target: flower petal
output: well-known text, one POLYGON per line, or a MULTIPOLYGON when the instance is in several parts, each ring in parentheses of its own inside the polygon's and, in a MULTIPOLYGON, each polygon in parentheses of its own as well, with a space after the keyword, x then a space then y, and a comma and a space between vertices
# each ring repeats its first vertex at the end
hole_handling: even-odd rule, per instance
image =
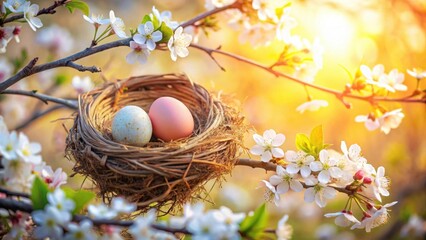
POLYGON ((273 148, 272 149, 272 155, 276 158, 280 158, 284 157, 284 151, 280 148, 275 147, 273 148))
POLYGON ((278 134, 273 138, 272 142, 272 146, 277 147, 281 146, 284 142, 286 138, 285 137, 283 134, 278 134))

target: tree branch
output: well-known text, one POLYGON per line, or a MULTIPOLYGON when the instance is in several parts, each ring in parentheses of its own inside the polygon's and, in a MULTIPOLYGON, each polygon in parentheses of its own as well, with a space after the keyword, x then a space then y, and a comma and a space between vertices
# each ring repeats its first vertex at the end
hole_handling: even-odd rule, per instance
MULTIPOLYGON (((59 1, 54 1, 54 3, 50 6, 46 8, 41 9, 37 14, 37 16, 45 14, 52 14, 56 13, 56 8, 65 4, 69 1, 67 0, 61 0, 59 1)), ((0 26, 2 26, 7 23, 22 19, 23 17, 24 19, 24 14, 19 14, 7 18, 3 21, 2 22, 0 18, 0 26)))
POLYGON ((210 16, 224 11, 229 9, 236 8, 240 8, 241 6, 241 2, 242 1, 238 0, 233 3, 229 5, 224 6, 219 8, 215 8, 209 11, 203 13, 185 22, 180 25, 181 26, 184 28, 188 26, 194 25, 197 22, 206 18, 210 16))
POLYGON ((67 66, 75 69, 81 72, 83 72, 88 71, 93 73, 97 72, 101 72, 101 69, 95 66, 86 66, 80 65, 70 61, 70 62, 67 63, 67 66))
POLYGON ((50 113, 63 108, 65 107, 61 105, 56 105, 44 111, 37 111, 29 118, 23 122, 15 128, 15 131, 19 131, 25 128, 30 125, 33 121, 37 120, 37 119, 49 114, 50 113))
POLYGON ((15 90, 5 90, 1 92, 0 93, 0 94, 4 94, 21 95, 36 98, 42 101, 46 104, 48 104, 48 102, 52 102, 57 103, 72 109, 78 109, 78 105, 76 100, 65 99, 53 97, 51 96, 38 93, 35 91, 15 90))
POLYGON ((15 197, 19 197, 30 198, 30 195, 26 193, 17 192, 13 191, 11 191, 2 187, 0 187, 0 193, 4 193, 5 195, 15 197))
POLYGON ((361 96, 349 93, 343 92, 338 91, 324 87, 309 83, 291 76, 275 70, 267 66, 250 59, 243 57, 239 55, 223 51, 219 49, 211 49, 200 45, 194 44, 189 45, 194 48, 202 51, 209 55, 214 61, 216 61, 213 56, 214 53, 226 56, 234 59, 248 64, 264 70, 278 77, 282 77, 295 82, 299 84, 325 92, 333 95, 339 99, 346 107, 347 103, 344 100, 344 98, 350 98, 370 102, 390 102, 413 103, 421 103, 426 104, 426 99, 417 99, 404 97, 400 98, 375 97, 373 96, 361 96))
POLYGON ((70 56, 54 61, 39 65, 34 66, 36 61, 38 60, 37 58, 33 59, 26 67, 15 75, 6 80, 0 84, 0 92, 1 92, 25 77, 32 75, 36 73, 40 72, 54 68, 61 67, 70 67, 75 69, 89 71, 93 69, 95 73, 99 69, 95 67, 85 67, 78 65, 72 62, 80 59, 94 54, 100 52, 113 48, 123 46, 128 46, 132 38, 127 38, 108 43, 91 48, 87 48, 84 50, 70 56), (34 63, 31 65, 29 64, 34 63))

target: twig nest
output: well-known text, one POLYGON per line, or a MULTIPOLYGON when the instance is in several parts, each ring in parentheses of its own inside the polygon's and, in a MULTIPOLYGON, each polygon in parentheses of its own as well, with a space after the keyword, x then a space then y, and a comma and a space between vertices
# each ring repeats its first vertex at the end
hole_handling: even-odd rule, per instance
POLYGON ((194 198, 200 197, 199 193, 204 191, 203 185, 207 180, 216 179, 231 171, 239 154, 243 135, 247 129, 239 112, 229 102, 225 103, 220 99, 214 96, 201 86, 192 82, 184 75, 167 74, 133 77, 128 80, 106 85, 101 89, 94 90, 79 96, 79 109, 72 127, 67 138, 67 157, 75 160, 74 171, 89 177, 98 188, 101 196, 107 201, 116 196, 124 196, 130 201, 137 202, 139 210, 146 210, 150 207, 155 207, 159 210, 164 206, 161 211, 170 211, 174 207, 194 198), (166 142, 154 137, 146 144, 142 146, 127 145, 114 140, 111 131, 112 121, 117 111, 128 105, 137 106, 148 112, 151 105, 156 99, 164 96, 176 98, 188 108, 193 118, 194 128, 192 134, 188 137, 166 142))

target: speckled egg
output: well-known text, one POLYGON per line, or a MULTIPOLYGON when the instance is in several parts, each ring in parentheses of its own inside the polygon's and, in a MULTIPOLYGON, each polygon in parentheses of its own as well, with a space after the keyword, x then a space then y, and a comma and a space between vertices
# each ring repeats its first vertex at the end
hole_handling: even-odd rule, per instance
POLYGON ((151 138, 152 134, 152 125, 149 117, 147 113, 141 108, 137 106, 126 106, 117 111, 113 119, 111 128, 112 132, 113 139, 118 142, 125 144, 137 146, 142 146, 149 142, 151 138))
POLYGON ((182 102, 175 98, 171 97, 160 97, 153 102, 149 110, 149 116, 151 120, 153 128, 153 134, 158 138, 164 141, 171 141, 191 136, 194 129, 194 120, 192 115, 189 109, 182 102))

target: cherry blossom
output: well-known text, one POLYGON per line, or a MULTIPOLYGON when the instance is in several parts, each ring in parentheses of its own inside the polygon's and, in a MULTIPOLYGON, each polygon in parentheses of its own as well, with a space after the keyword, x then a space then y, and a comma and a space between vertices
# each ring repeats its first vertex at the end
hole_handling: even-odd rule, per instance
POLYGON ((91 14, 90 17, 85 15, 83 15, 84 20, 92 24, 97 28, 102 25, 106 25, 111 23, 110 20, 111 19, 104 19, 102 15, 99 15, 91 14))
POLYGON ((29 6, 30 4, 30 2, 25 0, 8 0, 4 2, 3 1, 3 6, 13 13, 20 13, 25 11, 25 8, 29 6))
POLYGON ((35 164, 40 164, 42 160, 40 155, 36 155, 41 152, 41 147, 40 143, 30 142, 28 138, 25 134, 21 133, 19 135, 19 143, 18 147, 16 151, 17 155, 25 162, 35 164))
POLYGON ((300 173, 303 178, 307 178, 311 173, 311 170, 309 166, 311 162, 315 161, 314 157, 310 155, 308 155, 302 151, 295 152, 295 151, 290 150, 285 153, 285 156, 286 160, 290 162, 287 166, 286 169, 288 173, 292 174, 296 174, 300 172, 300 173))
POLYGON ((356 116, 355 121, 356 122, 364 122, 365 127, 370 131, 376 130, 376 129, 380 127, 380 123, 378 118, 376 118, 370 114, 366 115, 360 115, 356 116))
POLYGON ((150 53, 149 49, 148 49, 146 44, 140 44, 134 41, 130 41, 130 47, 132 50, 126 57, 126 61, 131 64, 135 63, 137 61, 142 64, 146 62, 150 53))
POLYGON ((321 161, 315 161, 310 163, 310 167, 312 171, 319 172, 318 177, 319 182, 326 184, 326 183, 330 182, 331 178, 335 178, 336 179, 342 177, 343 173, 341 169, 337 167, 338 159, 331 157, 329 157, 328 151, 324 149, 320 151, 319 156, 319 160, 321 161))
POLYGON ((152 237, 155 231, 151 228, 151 224, 155 221, 156 217, 155 209, 151 209, 146 215, 147 216, 140 216, 135 219, 134 224, 130 227, 129 228, 129 232, 133 237, 134 239, 141 240, 153 238, 152 237))
POLYGON ((47 199, 49 203, 49 206, 56 208, 61 214, 70 218, 72 217, 71 213, 74 209, 76 205, 74 201, 70 199, 67 198, 64 191, 58 188, 51 193, 47 193, 47 199))
POLYGON ((297 22, 293 17, 289 16, 290 10, 290 8, 286 8, 283 13, 278 22, 276 29, 276 35, 277 39, 286 42, 290 41, 291 37, 291 33, 290 32, 293 28, 297 26, 297 22))
POLYGON ((39 5, 35 4, 29 5, 30 4, 26 4, 26 6, 24 10, 24 17, 34 32, 35 30, 36 32, 37 28, 41 28, 43 25, 41 21, 37 16, 39 9, 39 5))
POLYGON ((51 25, 51 26, 44 28, 38 32, 36 39, 37 43, 46 48, 54 54, 62 55, 72 50, 74 43, 74 41, 70 33, 65 29, 57 25, 51 25))
POLYGON ((316 111, 320 109, 322 107, 326 107, 328 106, 328 102, 324 100, 312 100, 307 102, 306 102, 298 106, 296 109, 298 112, 303 113, 307 110, 312 111, 316 111))
POLYGON ((289 174, 282 166, 277 166, 276 171, 277 174, 270 177, 270 183, 275 186, 276 186, 278 194, 282 194, 287 192, 290 188, 295 192, 299 192, 303 190, 303 185, 296 179, 295 179, 297 175, 293 174, 289 174))
POLYGON ((265 193, 265 200, 268 201, 272 200, 272 198, 273 198, 275 205, 278 206, 280 201, 280 195, 277 191, 275 186, 274 186, 269 182, 265 180, 262 180, 261 182, 267 189, 265 193))
POLYGON ((287 222, 289 217, 288 215, 284 215, 279 221, 275 232, 278 240, 288 240, 292 238, 293 233, 293 229, 291 225, 287 224, 287 222))
POLYGON ((126 33, 125 32, 125 25, 122 19, 120 18, 115 17, 115 14, 113 10, 111 10, 109 14, 110 18, 111 19, 109 19, 112 30, 112 32, 116 34, 119 38, 126 38, 128 37, 126 33))
POLYGON ((192 40, 192 36, 183 32, 183 29, 184 28, 180 27, 175 30, 174 34, 170 39, 168 42, 168 47, 170 51, 172 61, 176 61, 178 56, 182 58, 183 58, 189 55, 188 47, 190 44, 192 40))
POLYGON ((334 213, 330 213, 323 215, 328 218, 332 217, 336 217, 335 222, 336 225, 343 227, 347 227, 352 224, 356 223, 360 224, 359 220, 354 217, 351 211, 350 211, 342 210, 344 211, 334 213))
POLYGON ((274 40, 275 36, 275 25, 268 23, 261 23, 251 24, 248 22, 244 22, 243 26, 243 30, 239 37, 239 41, 242 43, 250 42, 251 45, 256 48, 262 46, 266 46, 268 45, 274 40))
POLYGON ((79 223, 80 224, 72 223, 68 224, 67 229, 67 233, 64 237, 65 240, 74 240, 78 239, 91 240, 96 240, 97 238, 96 234, 94 233, 92 229, 93 225, 91 221, 89 220, 84 220, 79 223))
POLYGON ((407 90, 407 86, 403 84, 404 78, 404 74, 399 72, 397 69, 394 69, 389 72, 389 73, 385 78, 379 79, 382 81, 381 83, 384 88, 391 92, 400 91, 405 91, 407 90))
POLYGON ((152 20, 154 16, 158 21, 160 26, 164 21, 165 24, 173 30, 177 28, 179 25, 180 24, 176 21, 172 21, 172 13, 169 11, 163 11, 160 13, 153 5, 152 10, 152 14, 150 14, 152 20))
POLYGON ((365 228, 366 232, 370 232, 372 228, 374 228, 384 224, 387 222, 389 217, 388 208, 396 204, 397 202, 398 201, 394 201, 394 202, 386 204, 377 209, 373 207, 369 212, 369 216, 364 217, 364 218, 360 223, 356 223, 350 228, 353 229, 357 229, 355 228, 361 229, 365 228))
POLYGON ((117 217, 117 212, 113 211, 107 206, 104 204, 102 203, 95 206, 96 205, 89 205, 87 209, 90 216, 95 219, 112 219, 116 217, 117 217))
POLYGON ((19 148, 20 141, 19 143, 18 134, 14 131, 10 133, 10 134, 6 132, 7 133, 0 133, 0 154, 6 159, 12 160, 13 159, 18 157, 17 153, 17 149, 19 148))
POLYGON ((156 45, 156 42, 159 42, 163 37, 162 32, 158 30, 154 32, 154 27, 152 22, 150 21, 149 21, 144 24, 140 24, 138 27, 138 34, 133 35, 133 39, 136 43, 141 44, 146 44, 147 48, 151 51, 155 49, 156 45))
POLYGON ((266 0, 253 0, 252 5, 253 9, 257 10, 258 16, 259 19, 263 21, 267 20, 268 18, 273 20, 276 21, 277 21, 276 10, 276 4, 274 1, 266 0))
POLYGON ((136 205, 132 203, 127 202, 124 198, 120 197, 116 197, 112 199, 111 204, 111 210, 117 213, 117 215, 124 213, 125 214, 129 214, 135 211, 136 209, 136 205))
POLYGON ((407 73, 411 76, 419 80, 424 79, 422 78, 426 78, 426 71, 419 68, 414 68, 410 70, 409 68, 407 71, 407 73))
POLYGON ((384 67, 382 64, 378 64, 371 69, 369 67, 365 65, 361 65, 360 70, 364 77, 366 78, 366 82, 374 85, 378 83, 381 79, 386 78, 384 67))
POLYGON ((388 178, 386 177, 385 176, 385 168, 382 166, 381 166, 377 169, 377 173, 376 176, 374 180, 374 194, 377 199, 381 202, 382 201, 381 196, 389 196, 389 192, 388 189, 390 185, 390 182, 388 178))
POLYGON ((256 143, 256 145, 251 148, 250 152, 255 155, 261 156, 261 160, 264 162, 269 162, 273 158, 280 158, 284 157, 284 151, 279 147, 283 144, 285 140, 285 136, 282 134, 278 134, 272 129, 264 131, 263 137, 257 134, 253 134, 253 138, 256 143))
POLYGON ((237 0, 206 0, 204 5, 207 10, 211 10, 215 8, 218 8, 226 6, 231 4, 235 2, 237 0))
POLYGON ((378 120, 380 124, 381 131, 382 131, 386 134, 388 134, 389 133, 391 129, 393 129, 397 128, 400 124, 402 120, 405 116, 402 112, 402 109, 395 109, 397 110, 390 111, 383 114, 378 120))
POLYGON ((306 202, 313 202, 315 201, 318 206, 322 208, 326 206, 327 202, 327 200, 334 198, 337 192, 334 188, 330 187, 323 183, 318 182, 318 181, 315 177, 311 176, 310 177, 306 179, 306 185, 312 187, 307 188, 304 195, 304 198, 306 202))
MULTIPOLYGON (((14 27, 0 27, 0 53, 4 53, 6 52, 6 48, 13 36, 13 31, 14 27)), ((0 76, 0 82, 4 80, 7 78, 0 76), (2 78, 3 80, 1 80, 2 78)), ((0 65, 1 66, 1 63, 0 65)), ((0 68, 1 70, 1 67, 0 68)))
POLYGON ((51 167, 52 166, 44 166, 42 170, 41 171, 41 176, 48 185, 53 188, 57 188, 61 186, 62 185, 67 183, 67 174, 61 170, 63 169, 61 168, 57 168, 54 172, 51 167))
POLYGON ((410 233, 414 236, 419 237, 423 237, 426 232, 426 227, 425 229, 426 223, 426 221, 416 214, 412 214, 407 223, 403 226, 400 232, 400 236, 403 237, 407 237, 411 234, 410 233))
POLYGON ((94 88, 94 84, 89 76, 84 77, 82 78, 78 76, 74 76, 72 80, 72 85, 77 92, 77 93, 81 94, 91 90, 94 88))
POLYGON ((56 208, 52 206, 47 205, 45 210, 38 210, 33 212, 32 215, 34 221, 38 226, 35 228, 34 233, 35 237, 39 239, 43 239, 49 237, 53 239, 58 239, 62 238, 63 230, 62 226, 65 226, 71 219, 71 215, 64 214, 56 208))

